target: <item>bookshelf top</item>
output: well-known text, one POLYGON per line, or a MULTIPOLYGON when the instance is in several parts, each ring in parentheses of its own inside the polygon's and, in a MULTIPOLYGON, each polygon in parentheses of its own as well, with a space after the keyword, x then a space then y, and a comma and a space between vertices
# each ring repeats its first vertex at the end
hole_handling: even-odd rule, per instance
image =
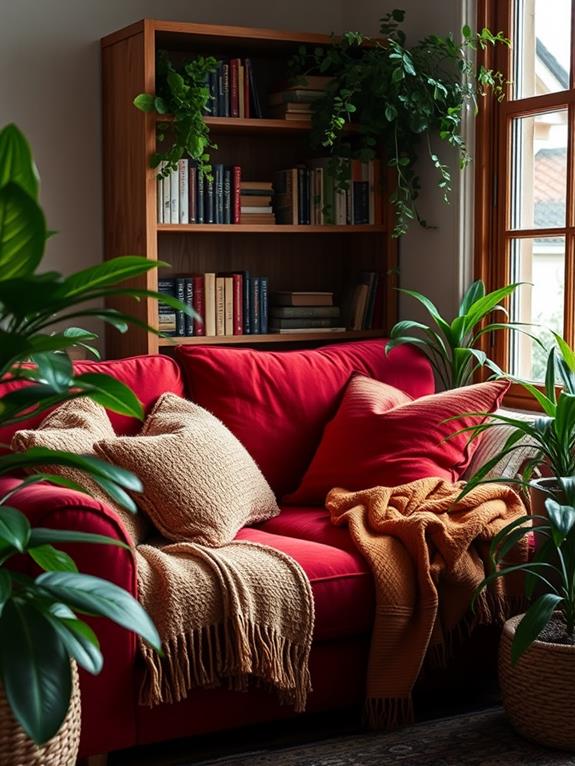
POLYGON ((102 38, 102 47, 111 46, 123 40, 143 32, 154 33, 160 36, 167 35, 173 42, 177 42, 178 35, 183 41, 193 35, 199 43, 211 43, 222 41, 253 47, 274 47, 291 46, 295 44, 328 45, 332 40, 331 36, 317 33, 301 33, 283 30, 254 27, 203 24, 188 22, 165 21, 152 19, 143 19, 135 23, 102 38))

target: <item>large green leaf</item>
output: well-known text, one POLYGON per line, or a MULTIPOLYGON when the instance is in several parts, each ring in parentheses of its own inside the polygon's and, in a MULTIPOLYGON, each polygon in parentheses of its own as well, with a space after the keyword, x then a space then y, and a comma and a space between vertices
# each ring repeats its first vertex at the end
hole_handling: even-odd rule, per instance
POLYGON ((31 362, 37 366, 38 381, 47 385, 56 393, 61 393, 67 391, 71 386, 73 375, 73 367, 69 356, 63 352, 45 352, 36 354, 31 357, 31 362))
POLYGON ((465 316, 470 310, 472 306, 477 300, 485 295, 485 287, 482 280, 477 280, 471 284, 465 293, 460 305, 459 316, 465 316))
POLYGON ((31 197, 18 185, 10 182, 0 189, 0 281, 30 274, 35 270, 42 258, 44 250, 46 237, 46 226, 43 212, 35 200, 31 197))
MULTIPOLYGON (((107 536, 84 532, 37 527, 33 527, 30 536, 29 545, 34 546, 44 545, 50 543, 79 543, 106 544, 124 548, 129 550, 129 545, 117 539, 107 536)), ((65 506, 69 509, 75 506, 65 506)))
POLYGON ((4 569, 0 569, 0 617, 5 605, 10 597, 12 592, 12 580, 9 573, 4 569))
POLYGON ((29 547, 27 552, 36 563, 39 566, 46 571, 78 572, 78 568, 72 558, 66 553, 55 548, 49 544, 43 544, 38 546, 29 547))
POLYGON ((97 675, 103 667, 103 658, 96 635, 86 623, 80 620, 60 617, 44 611, 44 615, 60 638, 70 656, 74 658, 82 668, 93 675, 97 675))
POLYGON ((126 591, 113 584, 99 578, 82 574, 53 572, 41 574, 35 582, 56 599, 80 611, 103 616, 138 634, 157 651, 161 650, 160 640, 156 629, 150 618, 138 602, 126 591))
POLYGON ((15 717, 27 734, 38 744, 42 744, 54 736, 61 726, 68 709, 71 692, 71 671, 68 653, 59 636, 47 620, 30 604, 9 600, 0 618, 0 673, 5 695, 15 717))
POLYGON ((13 124, 9 124, 0 131, 0 188, 11 182, 17 183, 29 196, 36 199, 38 195, 39 178, 37 170, 32 158, 29 144, 19 129, 13 124))
POLYGON ((23 552, 27 545, 30 537, 30 525, 26 516, 17 509, 5 505, 0 507, 0 540, 13 548, 19 552, 23 552))
POLYGON ((468 329, 471 329, 490 313, 495 310, 500 302, 513 293, 521 283, 513 283, 493 291, 475 301, 467 313, 467 320, 468 329))
POLYGON ((76 297, 84 293, 112 285, 116 285, 124 280, 135 277, 155 268, 169 265, 162 262, 153 261, 140 256, 121 256, 88 268, 76 273, 65 279, 61 289, 61 294, 67 297, 76 297))
POLYGON ((88 392, 91 399, 108 409, 127 416, 143 419, 144 413, 143 406, 132 390, 124 383, 108 375, 100 373, 85 373, 73 378, 72 385, 88 392))
POLYGON ((545 507, 552 525, 552 534, 556 547, 559 547, 575 526, 575 508, 565 505, 561 505, 551 498, 547 498, 545 502, 545 507))
POLYGON ((562 600, 561 596, 551 593, 545 593, 536 600, 527 611, 517 626, 511 649, 512 663, 515 664, 521 656, 538 637, 542 630, 549 622, 551 617, 562 600))

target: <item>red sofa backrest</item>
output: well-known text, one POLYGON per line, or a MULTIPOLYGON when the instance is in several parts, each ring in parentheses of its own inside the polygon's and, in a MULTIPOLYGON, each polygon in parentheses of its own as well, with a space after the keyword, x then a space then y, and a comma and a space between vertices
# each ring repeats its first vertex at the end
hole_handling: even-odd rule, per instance
POLYGON ((189 398, 214 413, 241 441, 258 464, 277 495, 282 496, 298 485, 319 444, 324 426, 335 413, 349 378, 356 371, 404 390, 414 398, 434 392, 434 381, 431 368, 426 358, 412 347, 402 346, 385 355, 385 339, 370 340, 337 344, 300 351, 261 351, 250 349, 181 346, 176 349, 176 358, 184 372, 189 398))
MULTIPOLYGON (((156 355, 132 357, 120 360, 99 362, 81 361, 74 363, 76 374, 91 372, 106 373, 126 384, 135 392, 147 412, 162 393, 169 391, 181 396, 185 395, 181 372, 174 360, 166 356, 156 355)), ((19 423, 0 429, 0 444, 9 444, 16 430, 36 428, 48 412, 40 415, 19 423)), ((110 412, 110 419, 117 434, 136 434, 141 427, 141 422, 134 418, 130 418, 110 412)), ((23 385, 22 383, 0 383, 0 398, 23 385)))

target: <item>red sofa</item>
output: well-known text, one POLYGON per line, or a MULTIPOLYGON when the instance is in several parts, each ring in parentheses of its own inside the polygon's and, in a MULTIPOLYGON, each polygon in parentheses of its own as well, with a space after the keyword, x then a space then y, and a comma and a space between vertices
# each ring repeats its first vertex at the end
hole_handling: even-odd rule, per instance
MULTIPOLYGON (((271 352, 211 347, 180 347, 174 360, 164 356, 135 357, 118 361, 77 363, 78 370, 102 370, 131 385, 148 411, 158 396, 167 390, 188 397, 214 412, 241 440, 258 463, 279 498, 297 486, 320 440, 324 424, 335 414, 342 392, 354 370, 399 387, 416 397, 433 391, 433 376, 424 356, 405 346, 385 357, 383 340, 370 340, 303 351, 271 352)), ((309 711, 328 710, 361 702, 363 692, 373 606, 373 584, 365 562, 356 551, 345 529, 332 526, 323 507, 283 507, 279 516, 256 527, 242 529, 238 536, 276 547, 294 557, 309 575, 315 599, 316 617, 311 663, 313 690, 308 702, 309 711)), ((93 677, 81 672, 82 716, 81 756, 91 755, 145 743, 208 732, 293 715, 292 709, 277 704, 273 695, 257 690, 244 694, 222 690, 197 690, 181 703, 149 709, 136 704, 142 671, 133 634, 102 620, 93 620, 106 661, 101 675, 93 677)), ((34 525, 90 531, 126 540, 126 531, 114 512, 90 497, 51 485, 35 485, 16 495, 13 503, 26 512, 34 525)), ((68 548, 82 571, 105 577, 136 595, 136 575, 131 552, 111 546, 80 545, 68 548)), ((137 421, 111 414, 117 433, 136 433, 141 425, 137 421)), ((0 444, 9 442, 15 428, 0 430, 0 444)), ((0 493, 15 484, 16 479, 0 477, 0 493)), ((0 386, 0 396, 12 388, 10 383, 0 386)), ((41 418, 20 427, 34 427, 41 418)))

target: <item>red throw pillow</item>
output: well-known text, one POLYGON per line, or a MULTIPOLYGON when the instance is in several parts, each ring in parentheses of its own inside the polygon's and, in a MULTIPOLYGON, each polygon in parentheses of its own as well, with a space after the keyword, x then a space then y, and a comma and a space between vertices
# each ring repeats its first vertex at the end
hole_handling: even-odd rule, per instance
POLYGON ((407 395, 388 385, 357 374, 351 379, 336 415, 326 426, 320 445, 298 489, 283 499, 290 504, 323 504, 327 493, 335 486, 354 491, 379 485, 395 486, 425 477, 440 477, 457 482, 470 460, 476 443, 469 444, 469 434, 463 434, 446 440, 448 436, 465 427, 483 421, 481 416, 467 416, 446 422, 449 417, 468 412, 493 412, 499 405, 510 384, 502 380, 483 383, 411 400, 407 395))

